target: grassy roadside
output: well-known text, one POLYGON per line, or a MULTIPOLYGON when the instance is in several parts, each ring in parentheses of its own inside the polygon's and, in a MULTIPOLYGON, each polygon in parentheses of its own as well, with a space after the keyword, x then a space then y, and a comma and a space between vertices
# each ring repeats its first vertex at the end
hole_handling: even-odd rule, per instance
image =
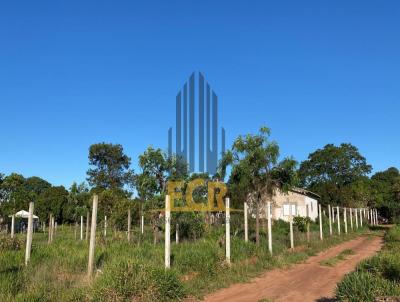
POLYGON ((388 230, 385 235, 385 246, 377 255, 364 261, 359 264, 355 272, 349 274, 337 285, 336 297, 338 301, 345 301, 354 302, 359 301, 370 302, 374 302, 376 297, 393 296, 400 296, 400 257, 398 252, 400 248, 400 226, 398 225, 388 230))
POLYGON ((328 259, 326 259, 320 262, 320 265, 324 266, 328 266, 332 267, 334 266, 339 262, 346 259, 348 257, 346 256, 353 255, 354 253, 354 251, 350 249, 347 249, 343 251, 336 256, 328 259))
POLYGON ((188 241, 173 245, 171 255, 172 269, 165 272, 163 263, 164 249, 163 244, 153 245, 150 231, 148 237, 142 238, 138 242, 129 244, 122 235, 114 239, 105 239, 98 236, 96 251, 96 265, 98 269, 95 280, 89 282, 86 277, 87 254, 88 248, 86 241, 75 240, 73 233, 67 228, 58 232, 54 244, 47 246, 47 234, 35 233, 31 262, 28 268, 23 266, 24 252, 24 237, 0 247, 0 301, 152 301, 156 300, 173 301, 191 297, 197 299, 201 298, 206 294, 236 282, 245 282, 268 269, 299 263, 321 251, 344 241, 352 239, 366 232, 366 228, 347 235, 326 237, 323 242, 319 241, 317 232, 312 234, 310 243, 306 243, 305 234, 297 232, 295 236, 296 250, 292 252, 288 250, 287 225, 275 224, 273 232, 274 256, 270 256, 267 247, 266 237, 264 233, 259 248, 252 242, 245 243, 241 236, 232 236, 232 264, 229 269, 225 263, 223 240, 224 227, 216 228, 207 233, 205 237, 196 241, 188 241))

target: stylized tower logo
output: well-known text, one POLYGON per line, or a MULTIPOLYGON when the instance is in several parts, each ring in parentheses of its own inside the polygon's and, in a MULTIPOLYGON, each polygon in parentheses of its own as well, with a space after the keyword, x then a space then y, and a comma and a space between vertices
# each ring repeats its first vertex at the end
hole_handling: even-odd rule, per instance
MULTIPOLYGON (((181 156, 189 165, 189 172, 206 172, 210 174, 215 174, 217 170, 218 160, 218 98, 214 90, 212 90, 209 84, 201 73, 196 74, 193 72, 188 80, 183 86, 182 90, 179 91, 176 97, 176 137, 175 142, 176 148, 175 152, 177 156, 181 156), (195 99, 197 95, 198 113, 198 127, 195 127, 195 99), (198 154, 198 171, 195 163, 196 153, 195 151, 196 147, 195 143, 196 133, 198 133, 198 142, 197 146, 198 154)), ((168 131, 168 151, 170 157, 173 152, 172 143, 172 126, 168 131)), ((225 130, 222 126, 221 131, 221 154, 225 153, 225 130)))

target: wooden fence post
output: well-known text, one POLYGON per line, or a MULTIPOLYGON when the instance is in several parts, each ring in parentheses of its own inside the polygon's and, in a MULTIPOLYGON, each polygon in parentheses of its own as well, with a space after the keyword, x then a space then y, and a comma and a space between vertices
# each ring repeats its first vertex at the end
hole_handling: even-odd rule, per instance
POLYGON ((11 238, 14 238, 15 228, 15 214, 12 215, 11 228, 11 238))
POLYGON ((294 249, 294 245, 293 230, 293 218, 292 211, 292 207, 290 204, 290 212, 289 219, 290 235, 290 247, 292 251, 294 249))
POLYGON ((83 223, 83 216, 81 216, 81 222, 80 235, 80 239, 82 242, 83 238, 83 226, 84 228, 83 223))
POLYGON ((141 219, 141 233, 143 236, 144 232, 144 217, 142 214, 141 219))
POLYGON ((332 214, 331 210, 331 206, 329 203, 328 208, 329 224, 329 228, 330 236, 332 236, 332 225, 331 212, 332 214))
POLYGON ((88 241, 89 239, 89 231, 90 217, 90 213, 91 212, 87 211, 86 223, 86 227, 85 240, 88 241))
POLYGON ((127 220, 128 218, 127 225, 127 239, 129 243, 131 240, 131 209, 128 209, 128 216, 127 220))
POLYGON ((319 204, 319 221, 320 237, 321 242, 323 239, 323 235, 322 220, 322 213, 321 204, 319 204))
POLYGON ((355 218, 356 224, 356 228, 357 230, 359 225, 358 224, 358 219, 357 208, 353 209, 355 210, 355 218))
POLYGON ((362 213, 362 209, 359 209, 360 226, 363 227, 363 220, 362 213))
POLYGON ((179 244, 179 225, 177 222, 175 229, 176 227, 175 238, 176 244, 179 244))
POLYGON ((107 237, 107 216, 105 216, 104 219, 104 237, 107 237))
POLYGON ((231 262, 230 261, 230 251, 231 253, 230 246, 230 199, 228 198, 227 197, 225 202, 226 218, 225 224, 226 228, 226 235, 225 233, 226 241, 226 260, 229 266, 231 262))
POLYGON ((267 210, 268 228, 268 246, 270 254, 272 254, 272 221, 271 206, 271 202, 267 202, 267 210))
POLYGON ((338 205, 337 208, 337 221, 338 231, 338 235, 342 234, 341 233, 340 218, 340 210, 338 205))
POLYGON ((244 228, 245 242, 248 242, 248 207, 247 202, 244 202, 244 228))
POLYGON ((91 278, 93 273, 94 266, 95 246, 96 233, 97 219, 98 195, 97 197, 96 193, 93 198, 92 215, 91 223, 90 238, 89 252, 88 267, 88 277, 91 278))
POLYGON ((52 243, 54 241, 55 233, 55 218, 53 215, 52 220, 52 232, 51 239, 52 243))
POLYGON ((170 196, 166 194, 165 205, 165 268, 168 269, 170 268, 170 225, 171 221, 170 200, 170 196))
MULTIPOLYGON (((307 243, 311 242, 310 241, 310 226, 308 220, 306 223, 306 235, 307 243)), ((309 205, 306 205, 306 218, 309 218, 309 205)))
POLYGON ((75 222, 74 235, 74 239, 77 240, 77 232, 78 224, 79 223, 75 222))
POLYGON ((345 234, 349 233, 348 232, 347 223, 347 210, 348 209, 344 208, 344 220, 345 234))
POLYGON ((48 235, 48 244, 52 243, 51 242, 51 227, 52 219, 52 215, 50 212, 49 216, 49 220, 48 235))
POLYGON ((353 222, 352 213, 353 209, 351 208, 349 208, 350 220, 350 224, 352 232, 353 230, 353 222))
POLYGON ((27 240, 26 245, 25 260, 25 264, 27 267, 29 260, 30 262, 31 250, 32 243, 33 225, 33 216, 34 204, 35 203, 31 202, 29 204, 29 214, 28 221, 27 240))

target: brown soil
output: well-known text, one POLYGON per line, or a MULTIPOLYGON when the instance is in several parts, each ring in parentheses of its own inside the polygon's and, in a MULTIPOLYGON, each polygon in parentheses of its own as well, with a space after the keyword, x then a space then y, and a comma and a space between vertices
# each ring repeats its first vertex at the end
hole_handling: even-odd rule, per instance
POLYGON ((362 236, 331 248, 315 256, 308 258, 304 263, 298 264, 286 269, 276 269, 265 273, 259 277, 254 279, 249 283, 242 283, 233 285, 228 288, 222 289, 205 297, 204 301, 210 302, 227 301, 231 302, 240 301, 259 301, 263 299, 274 301, 289 301, 294 302, 299 301, 303 302, 312 301, 334 301, 334 295, 336 284, 348 273, 354 270, 356 266, 360 261, 373 255, 381 249, 383 242, 381 237, 376 236, 370 237, 362 236), (339 262, 334 267, 321 266, 319 262, 336 256, 345 249, 350 249, 354 251, 354 255, 346 256, 346 259, 339 262))

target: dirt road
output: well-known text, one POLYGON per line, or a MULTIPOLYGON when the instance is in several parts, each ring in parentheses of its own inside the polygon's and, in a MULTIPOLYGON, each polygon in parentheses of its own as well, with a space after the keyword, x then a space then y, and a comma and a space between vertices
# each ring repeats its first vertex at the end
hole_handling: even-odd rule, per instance
POLYGON ((334 293, 336 285, 346 274, 354 270, 356 266, 360 261, 373 255, 383 246, 382 238, 377 236, 371 237, 363 236, 341 244, 310 258, 304 263, 295 265, 287 269, 277 269, 269 271, 247 283, 235 284, 228 288, 222 289, 205 297, 205 301, 210 302, 227 301, 231 302, 240 301, 259 301, 263 299, 274 301, 306 302, 311 301, 333 301, 334 293), (350 255, 332 267, 319 265, 322 260, 329 259, 336 256, 346 249, 352 249, 355 255, 350 255))

